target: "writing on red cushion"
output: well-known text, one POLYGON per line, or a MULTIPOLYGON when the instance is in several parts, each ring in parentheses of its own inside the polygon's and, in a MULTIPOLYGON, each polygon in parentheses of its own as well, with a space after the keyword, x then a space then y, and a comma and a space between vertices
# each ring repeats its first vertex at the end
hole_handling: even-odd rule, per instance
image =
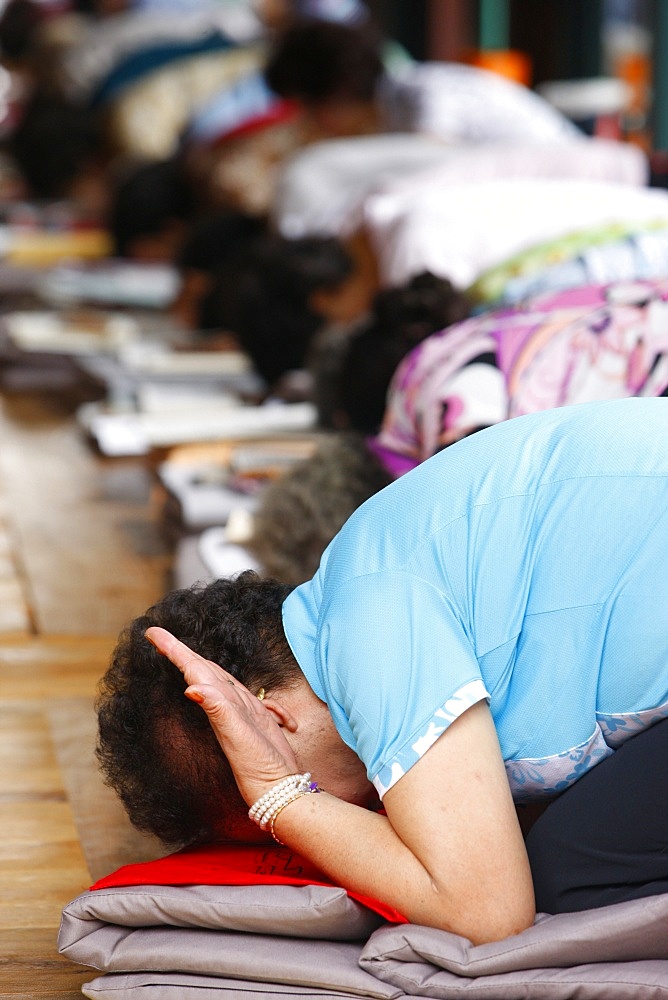
MULTIPOLYGON (((210 845, 184 849, 159 859, 124 866, 94 883, 90 890, 133 885, 249 885, 258 884, 309 885, 335 885, 328 878, 307 860, 286 847, 278 847, 236 844, 210 845)), ((407 923, 406 918, 393 908, 376 899, 346 890, 349 896, 392 923, 407 923)))

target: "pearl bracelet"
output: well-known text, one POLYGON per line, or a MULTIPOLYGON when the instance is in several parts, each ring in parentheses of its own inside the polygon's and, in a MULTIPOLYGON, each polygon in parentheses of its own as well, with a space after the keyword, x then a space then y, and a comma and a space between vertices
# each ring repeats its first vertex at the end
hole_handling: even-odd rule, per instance
POLYGON ((275 785, 258 799, 250 808, 248 814, 249 818, 263 829, 267 828, 271 815, 267 819, 265 825, 265 817, 267 813, 271 814, 276 806, 296 791, 308 790, 311 774, 307 773, 289 775, 275 785))
POLYGON ((311 773, 288 775, 257 800, 248 811, 249 818, 264 830, 270 829, 272 836, 276 839, 273 832, 273 825, 278 814, 290 803, 303 795, 321 791, 316 782, 311 782, 311 773))

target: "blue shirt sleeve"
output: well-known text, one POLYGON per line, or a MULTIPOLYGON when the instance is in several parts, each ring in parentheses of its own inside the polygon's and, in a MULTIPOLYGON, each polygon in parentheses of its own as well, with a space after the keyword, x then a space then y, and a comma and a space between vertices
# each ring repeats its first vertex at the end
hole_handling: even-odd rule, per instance
POLYGON ((381 797, 426 751, 459 715, 474 703, 489 697, 466 629, 449 598, 435 586, 408 572, 394 571, 358 577, 339 587, 322 614, 317 644, 318 671, 334 721, 343 740, 358 753, 381 797))

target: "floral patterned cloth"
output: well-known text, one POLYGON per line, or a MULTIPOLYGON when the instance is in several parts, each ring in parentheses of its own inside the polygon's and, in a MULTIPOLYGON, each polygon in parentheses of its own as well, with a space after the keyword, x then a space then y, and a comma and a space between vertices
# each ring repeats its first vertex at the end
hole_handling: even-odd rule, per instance
POLYGON ((585 401, 666 394, 668 386, 668 279, 587 286, 538 296, 519 306, 482 314, 432 335, 415 348, 401 363, 391 384, 384 422, 375 444, 388 465, 405 471, 472 430, 518 415, 585 401))

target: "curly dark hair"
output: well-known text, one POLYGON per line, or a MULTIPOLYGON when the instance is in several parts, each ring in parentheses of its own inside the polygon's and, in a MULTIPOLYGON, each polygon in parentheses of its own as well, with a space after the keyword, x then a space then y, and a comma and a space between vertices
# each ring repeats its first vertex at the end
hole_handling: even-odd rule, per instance
POLYGON ((227 670, 251 690, 286 688, 301 676, 282 629, 281 608, 292 587, 248 573, 169 593, 143 615, 133 620, 120 636, 109 667, 101 681, 97 700, 98 738, 96 753, 106 782, 117 792, 132 822, 138 829, 154 834, 171 847, 222 840, 246 839, 252 825, 247 818, 247 807, 238 790, 229 765, 201 708, 184 697, 185 683, 179 670, 145 638, 146 629, 156 625, 167 629, 196 652, 227 670))
POLYGON ((395 370, 406 355, 430 334, 465 319, 470 315, 472 304, 464 292, 455 288, 449 280, 426 271, 411 278, 404 286, 382 290, 375 298, 371 319, 347 342, 347 349, 340 361, 340 369, 334 376, 334 409, 349 429, 365 434, 376 434, 382 422, 388 390, 395 370))

